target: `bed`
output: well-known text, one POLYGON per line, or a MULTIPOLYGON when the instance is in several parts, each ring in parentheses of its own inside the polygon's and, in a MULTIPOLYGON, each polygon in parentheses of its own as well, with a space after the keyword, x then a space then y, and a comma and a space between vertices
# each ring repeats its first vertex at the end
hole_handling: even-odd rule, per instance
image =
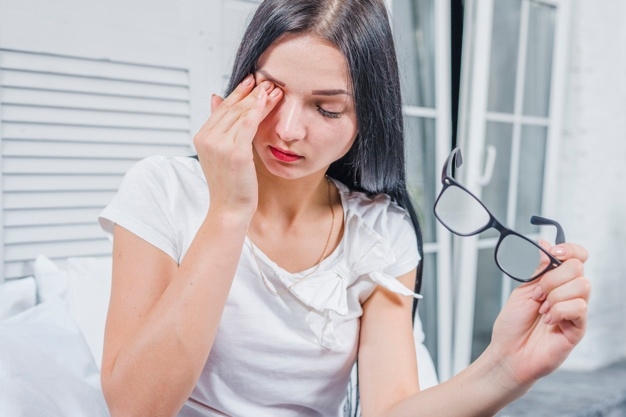
MULTIPOLYGON (((110 292, 111 258, 69 258, 63 269, 44 256, 39 256, 34 263, 33 276, 7 282, 0 285, 0 417, 105 417, 109 415, 100 387, 99 374, 102 352, 104 325, 110 292)), ((419 317, 416 321, 415 333, 421 386, 424 390, 438 382, 431 358, 423 343, 423 334, 419 317)))
POLYGON ((104 417, 109 415, 100 387, 99 374, 104 324, 110 291, 110 258, 69 258, 65 271, 48 259, 40 255, 35 262, 33 276, 0 284, 0 416, 7 417, 104 417))

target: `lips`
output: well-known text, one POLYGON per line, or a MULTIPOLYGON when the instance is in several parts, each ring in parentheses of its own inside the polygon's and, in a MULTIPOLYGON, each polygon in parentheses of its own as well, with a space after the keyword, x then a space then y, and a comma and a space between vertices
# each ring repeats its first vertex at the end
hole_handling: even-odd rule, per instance
POLYGON ((287 152, 289 151, 280 150, 271 146, 270 145, 270 150, 273 156, 278 160, 284 162, 294 162, 299 160, 303 158, 302 156, 295 154, 287 152))

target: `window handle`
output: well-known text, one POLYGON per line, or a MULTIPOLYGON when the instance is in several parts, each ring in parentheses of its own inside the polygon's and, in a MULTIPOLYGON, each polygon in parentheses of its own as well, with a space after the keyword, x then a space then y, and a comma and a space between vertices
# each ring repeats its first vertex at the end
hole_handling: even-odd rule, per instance
POLYGON ((497 151, 496 147, 492 145, 488 145, 486 148, 486 158, 485 163, 484 170, 481 176, 478 181, 478 184, 483 187, 489 184, 491 180, 495 164, 496 157, 497 155, 497 151))

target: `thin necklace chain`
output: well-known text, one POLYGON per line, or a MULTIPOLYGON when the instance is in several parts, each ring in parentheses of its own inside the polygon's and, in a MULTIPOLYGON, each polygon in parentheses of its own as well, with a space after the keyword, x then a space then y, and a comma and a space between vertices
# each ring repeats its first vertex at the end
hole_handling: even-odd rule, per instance
POLYGON ((328 199, 332 217, 331 228, 325 245, 322 253, 319 259, 315 265, 312 271, 308 273, 291 284, 281 291, 275 291, 270 285, 268 280, 263 272, 258 258, 256 254, 255 246, 248 231, 247 235, 250 242, 251 251, 263 283, 269 292, 276 296, 280 296, 289 292, 291 288, 316 272, 319 268, 323 260, 325 259, 333 233, 335 222, 335 215, 332 198, 331 191, 330 179, 326 177, 328 188, 328 199))

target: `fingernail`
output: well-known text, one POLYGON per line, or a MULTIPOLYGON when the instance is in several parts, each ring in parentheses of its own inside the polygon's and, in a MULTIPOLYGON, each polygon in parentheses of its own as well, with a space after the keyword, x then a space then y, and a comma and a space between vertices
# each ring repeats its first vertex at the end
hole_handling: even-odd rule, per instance
POLYGON ((276 88, 270 93, 270 97, 272 97, 274 98, 278 96, 281 92, 282 91, 278 88, 276 88))
POLYGON ((548 301, 545 301, 540 308, 539 313, 541 314, 545 314, 549 309, 549 305, 548 301))
POLYGON ((242 85, 246 86, 250 86, 252 84, 253 78, 252 74, 250 74, 243 80, 242 85))
POLYGON ((539 300, 543 298, 543 292, 540 286, 538 285, 537 285, 534 290, 532 296, 533 299, 535 300, 539 300))
POLYGON ((551 249, 551 253, 555 256, 564 256, 566 252, 565 249, 559 246, 556 246, 551 249))
POLYGON ((261 83, 261 88, 267 91, 269 91, 271 89, 272 85, 273 84, 268 81, 265 81, 261 83))
POLYGON ((552 317, 550 314, 546 314, 548 315, 545 315, 543 319, 544 323, 549 324, 551 323, 552 317))

